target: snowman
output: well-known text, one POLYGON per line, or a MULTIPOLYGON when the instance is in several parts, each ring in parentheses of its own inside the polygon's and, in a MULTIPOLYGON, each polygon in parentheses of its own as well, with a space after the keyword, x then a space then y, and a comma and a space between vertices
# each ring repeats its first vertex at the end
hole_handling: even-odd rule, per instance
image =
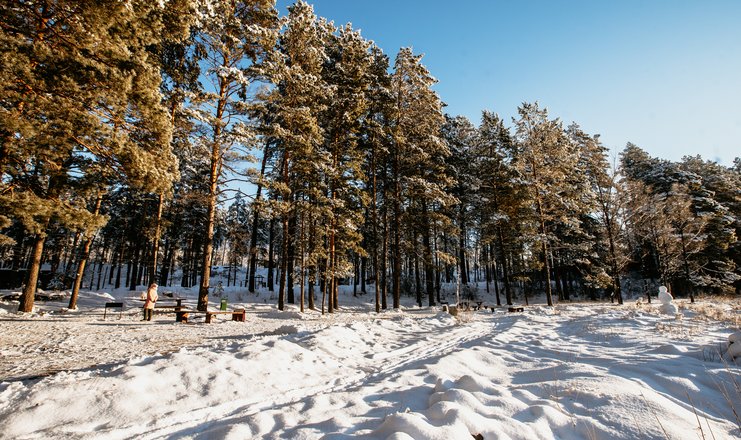
POLYGON ((673 297, 665 286, 660 286, 659 291, 658 298, 661 304, 659 307, 659 311, 664 314, 668 314, 673 315, 677 313, 677 307, 672 303, 673 297))

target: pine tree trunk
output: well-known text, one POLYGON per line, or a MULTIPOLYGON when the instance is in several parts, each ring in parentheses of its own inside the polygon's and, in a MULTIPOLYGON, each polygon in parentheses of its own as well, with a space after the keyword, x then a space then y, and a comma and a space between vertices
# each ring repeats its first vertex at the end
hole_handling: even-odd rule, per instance
POLYGON ((288 245, 287 279, 287 302, 290 304, 295 304, 294 283, 295 248, 295 241, 292 237, 296 236, 295 232, 297 220, 295 215, 292 215, 289 220, 289 227, 290 235, 288 245))
POLYGON ((386 209, 384 211, 384 224, 382 248, 381 269, 381 307, 384 311, 388 309, 388 303, 387 299, 388 289, 388 282, 387 278, 388 274, 388 243, 389 239, 388 222, 388 213, 386 209))
POLYGON ((280 279, 279 284, 278 307, 279 310, 284 310, 287 277, 286 276, 288 266, 289 250, 289 227, 288 214, 284 212, 282 220, 282 231, 283 235, 282 240, 282 253, 280 265, 280 279))
MULTIPOLYGON (((314 295, 314 287, 316 279, 318 275, 316 264, 313 264, 309 270, 308 293, 308 305, 311 310, 315 310, 314 295)), ((315 249, 316 231, 316 219, 312 218, 309 230, 309 253, 310 261, 314 261, 311 257, 311 253, 315 249)))
POLYGON ((543 260, 545 280, 545 291, 548 306, 553 306, 551 286, 551 280, 550 273, 551 269, 550 264, 550 260, 548 257, 548 250, 546 236, 545 214, 540 197, 536 197, 537 212, 539 217, 539 227, 542 238, 541 249, 543 256, 543 260))
POLYGON ((119 289, 121 284, 121 280, 122 262, 124 254, 124 245, 122 242, 121 247, 121 249, 117 259, 117 265, 116 276, 115 280, 114 289, 119 289))
POLYGON ((202 257, 201 277, 198 296, 197 310, 206 312, 209 300, 210 274, 212 265, 214 233, 216 205, 217 176, 216 168, 217 164, 212 157, 212 178, 208 198, 206 234, 202 257))
POLYGON ((366 294, 366 284, 367 270, 367 266, 368 258, 363 256, 360 260, 360 272, 361 294, 366 294))
POLYGON ((274 246, 275 236, 274 238, 275 230, 275 219, 271 218, 269 225, 268 259, 267 287, 270 292, 274 292, 274 246))
POLYGON ((422 235, 424 251, 424 259, 425 275, 426 291, 428 299, 428 306, 433 307, 435 304, 434 281, 433 252, 430 235, 430 220, 427 208, 427 204, 423 200, 422 205, 422 209, 424 228, 422 235))
POLYGON ((331 225, 329 233, 330 240, 329 241, 329 251, 328 253, 329 257, 328 262, 329 266, 328 271, 328 285, 329 283, 328 291, 329 293, 328 312, 333 313, 336 306, 336 287, 337 279, 335 270, 336 266, 335 253, 335 233, 336 227, 334 214, 331 221, 331 225))
MULTIPOLYGON (((206 311, 208 306, 211 268, 212 264, 216 206, 217 204, 218 182, 222 169, 222 163, 220 138, 225 110, 227 102, 228 80, 224 77, 220 77, 219 83, 219 97, 217 103, 214 124, 213 137, 211 147, 209 182, 207 201, 207 218, 205 240, 203 248, 201 274, 198 299, 197 310, 206 311)), ((229 63, 228 57, 224 56, 223 66, 228 67, 229 63)))
MULTIPOLYGON (((449 268, 449 265, 446 263, 444 270, 445 271, 446 283, 449 284, 452 282, 452 275, 449 268)), ((448 239, 447 234, 443 233, 443 238, 442 236, 443 244, 443 250, 445 254, 449 253, 448 243, 448 239)))
POLYGON ((299 242, 301 243, 300 254, 300 297, 299 301, 300 303, 300 312, 304 313, 305 291, 305 275, 306 271, 305 262, 305 238, 304 217, 302 216, 300 224, 299 237, 299 242))
POLYGON ((259 217, 261 206, 262 181, 264 177, 267 161, 269 154, 269 142, 266 141, 261 163, 260 178, 257 186, 255 200, 253 204, 253 216, 250 240, 249 255, 248 292, 255 293, 255 280, 257 264, 257 245, 259 221, 259 217))
MULTIPOLYGON (((90 233, 90 236, 85 238, 83 248, 78 265, 69 303, 68 308, 75 311, 77 308, 76 304, 87 261, 94 235, 90 233)), ((98 195, 95 206, 94 213, 96 217, 99 213, 102 200, 102 196, 98 195)))
POLYGON ((152 255, 151 262, 149 267, 148 276, 149 279, 147 285, 157 281, 156 276, 160 243, 162 224, 162 216, 164 201, 164 194, 160 193, 158 199, 158 203, 156 221, 154 239, 153 237, 152 255))
POLYGON ((105 278, 107 277, 108 268, 105 269, 106 271, 104 275, 103 271, 104 267, 104 263, 102 258, 99 258, 97 262, 98 266, 97 271, 98 269, 98 274, 96 286, 96 291, 99 291, 101 288, 101 281, 105 278))
POLYGON ((393 252, 392 283, 393 309, 399 309, 400 305, 401 281, 402 264, 401 255, 401 230, 400 220, 401 214, 400 203, 396 199, 394 209, 393 236, 393 252))
POLYGON ((372 246, 371 255, 374 274, 375 308, 376 313, 380 313, 381 303, 380 280, 378 254, 378 213, 377 194, 376 159, 376 151, 374 146, 371 151, 371 168, 370 173, 372 177, 371 211, 372 233, 373 244, 372 246))
POLYGON ((420 273, 419 264, 419 258, 415 249, 415 254, 413 258, 413 269, 415 281, 415 292, 417 305, 420 307, 422 306, 422 293, 420 273))
POLYGON ((136 289, 139 272, 139 268, 140 248, 141 244, 138 242, 136 247, 132 254, 132 260, 130 261, 131 275, 127 274, 128 281, 129 285, 129 291, 135 291, 136 289))
POLYGON ((37 234, 35 239, 31 257, 31 262, 29 267, 24 290, 20 298, 20 302, 18 311, 29 313, 33 311, 35 295, 41 264, 41 260, 43 252, 46 235, 44 234, 37 234))
POLYGON ((500 290, 499 285, 499 279, 498 268, 496 262, 496 254, 493 242, 489 242, 489 256, 491 260, 491 265, 492 278, 495 290, 497 306, 501 306, 500 290))
POLYGON ((459 255, 459 260, 460 282, 463 285, 467 285, 469 281, 467 268, 466 255, 466 235, 467 233, 465 223, 465 215, 464 206, 461 204, 459 212, 459 226, 460 230, 458 251, 459 255))

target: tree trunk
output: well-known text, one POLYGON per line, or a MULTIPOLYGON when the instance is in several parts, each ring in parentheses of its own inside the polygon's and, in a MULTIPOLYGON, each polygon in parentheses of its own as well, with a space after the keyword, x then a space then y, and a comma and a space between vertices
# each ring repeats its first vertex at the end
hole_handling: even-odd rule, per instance
POLYGON ((458 250, 459 256, 459 261, 460 281, 462 285, 467 285, 469 280, 468 277, 466 259, 466 239, 465 218, 465 214, 464 207, 462 203, 459 212, 459 226, 460 230, 459 241, 459 246, 458 250))
MULTIPOLYGON (((76 304, 80 288, 92 242, 93 242, 94 234, 90 234, 90 236, 85 238, 83 248, 78 265, 69 303, 68 308, 72 310, 76 310, 77 306, 76 304)), ((97 195, 94 213, 96 217, 99 213, 102 200, 102 195, 97 195)))
POLYGON ((430 235, 430 221, 426 202, 422 201, 422 209, 424 225, 424 229, 422 235, 424 251, 424 261, 425 275, 426 291, 428 299, 428 306, 433 307, 435 304, 434 279, 433 252, 430 235))
POLYGON ((43 252, 46 235, 42 233, 36 235, 31 256, 31 262, 28 273, 24 290, 20 298, 20 302, 18 311, 29 313, 33 311, 35 295, 41 264, 41 260, 43 252))
POLYGON ((139 268, 140 248, 141 244, 137 242, 136 248, 132 252, 130 264, 130 276, 128 272, 127 275, 129 287, 129 291, 135 291, 136 289, 138 276, 139 272, 139 268))
POLYGON ((287 277, 287 297, 286 299, 289 304, 295 304, 294 283, 295 250, 295 240, 292 238, 296 236, 296 226, 297 222, 295 214, 289 220, 289 227, 290 235, 288 245, 287 277))
POLYGON ((261 164, 260 175, 260 179, 257 186, 255 200, 253 204, 253 217, 250 240, 249 255, 249 267, 248 292, 255 293, 255 279, 257 264, 257 244, 259 220, 259 212, 261 208, 261 203, 262 179, 264 178, 268 155, 269 155, 269 142, 266 141, 261 164))
POLYGON ((387 296, 388 282, 387 284, 388 264, 388 242, 389 238, 388 229, 388 214, 386 210, 384 210, 384 219, 383 242, 382 247, 381 270, 381 308, 384 310, 388 309, 387 296))
MULTIPOLYGON (((225 109, 227 102, 228 83, 226 77, 220 77, 219 83, 219 97, 217 103, 214 124, 214 133, 211 148, 209 182, 207 202, 207 219, 205 241, 203 248, 201 275, 198 298, 197 310, 206 311, 208 306, 210 279, 210 273, 212 264, 215 218, 218 190, 218 182, 222 169, 222 156, 220 140, 225 109)), ((225 56, 223 65, 228 67, 229 61, 225 56)))
POLYGON ((393 230, 393 243, 394 247, 393 252, 392 283, 393 309, 399 309, 400 305, 401 281, 402 264, 401 263, 401 252, 400 231, 401 227, 400 222, 401 210, 398 201, 395 200, 393 230))
POLYGON ((275 236, 274 238, 275 230, 275 219, 271 218, 269 225, 269 231, 268 254, 268 266, 267 281, 266 279, 268 290, 272 293, 274 290, 274 246, 275 236))
MULTIPOLYGON (((314 295, 314 287, 316 279, 318 273, 316 263, 309 268, 308 295, 308 305, 311 310, 315 310, 314 295)), ((315 249, 316 219, 312 218, 309 230, 309 252, 313 252, 313 249, 315 249)), ((311 257, 309 261, 312 261, 311 257)))
POLYGON ((419 262, 419 258, 415 249, 415 254, 413 258, 413 269, 415 281, 415 292, 417 304, 420 308, 422 305, 422 292, 420 275, 419 262))
POLYGON ((689 261, 688 253, 686 248, 685 237, 683 229, 679 229, 680 235, 683 263, 683 267, 685 275, 685 282, 689 292, 691 303, 694 303, 695 301, 693 290, 694 290, 691 284, 689 266, 688 259, 689 261))
POLYGON ((278 310, 284 310, 286 287, 286 283, 287 279, 286 275, 288 267, 289 251, 289 225, 288 214, 284 212, 282 220, 282 231, 283 235, 282 240, 282 253, 280 265, 279 296, 278 294, 278 310))
POLYGON ((497 306, 501 306, 500 292, 499 285, 499 279, 498 268, 496 262, 496 253, 494 247, 494 243, 490 241, 489 246, 489 258, 491 259, 492 269, 492 277, 495 289, 495 291, 497 306))
POLYGON ((159 251, 162 226, 162 216, 164 201, 164 194, 159 194, 157 212, 155 230, 153 241, 151 262, 149 267, 148 276, 149 279, 147 285, 157 281, 156 276, 158 261, 158 257, 159 251))

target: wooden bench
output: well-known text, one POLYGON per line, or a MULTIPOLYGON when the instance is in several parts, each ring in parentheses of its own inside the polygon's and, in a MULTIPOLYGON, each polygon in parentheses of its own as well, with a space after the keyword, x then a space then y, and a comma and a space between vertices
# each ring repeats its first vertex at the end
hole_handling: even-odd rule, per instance
POLYGON ((159 301, 155 303, 155 309, 170 308, 176 309, 177 310, 178 308, 182 308, 182 299, 176 299, 174 303, 164 303, 159 301))
POLYGON ((508 310, 508 312, 512 313, 515 312, 524 312, 524 308, 522 307, 509 307, 508 310))
MULTIPOLYGON (((176 321, 180 322, 181 315, 178 313, 185 308, 182 305, 182 298, 173 299, 174 302, 157 301, 154 306, 155 311, 163 313, 167 312, 167 309, 172 309, 172 312, 176 312, 176 321)), ((145 300, 139 299, 143 303, 145 303, 145 300)), ((144 307, 142 304, 142 308, 144 307)))
POLYGON ((231 311, 197 311, 182 309, 176 311, 176 322, 182 322, 187 323, 190 315, 195 314, 205 314, 205 323, 211 323, 214 315, 225 314, 231 314, 233 321, 241 322, 245 322, 246 313, 246 309, 238 309, 231 311))
POLYGON ((245 309, 237 309, 239 310, 227 311, 206 311, 206 318, 205 323, 211 323, 212 317, 218 314, 232 314, 232 321, 245 322, 245 316, 246 312, 245 309))
POLYGON ((104 321, 105 319, 107 314, 107 310, 110 308, 118 308, 119 310, 119 319, 121 319, 122 311, 123 311, 124 303, 122 302, 107 302, 105 303, 104 314, 104 321))

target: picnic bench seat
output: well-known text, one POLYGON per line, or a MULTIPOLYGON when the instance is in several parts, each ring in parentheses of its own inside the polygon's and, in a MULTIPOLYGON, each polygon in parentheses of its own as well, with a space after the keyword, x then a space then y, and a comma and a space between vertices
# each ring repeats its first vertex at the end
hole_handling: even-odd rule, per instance
POLYGON ((164 301, 159 301, 155 302, 155 309, 172 308, 176 309, 182 307, 182 299, 176 299, 175 298, 174 303, 169 302, 165 303, 164 301))
POLYGON ((107 310, 110 308, 118 308, 119 310, 119 319, 121 319, 124 303, 122 302, 106 302, 105 304, 104 311, 104 315, 103 319, 105 320, 107 314, 107 310))
POLYGON ((205 323, 211 323, 214 315, 225 314, 232 314, 232 321, 245 322, 246 310, 244 309, 237 309, 230 311, 210 311, 212 310, 204 311, 197 311, 182 309, 176 311, 176 322, 182 322, 187 323, 191 314, 205 314, 205 323))

